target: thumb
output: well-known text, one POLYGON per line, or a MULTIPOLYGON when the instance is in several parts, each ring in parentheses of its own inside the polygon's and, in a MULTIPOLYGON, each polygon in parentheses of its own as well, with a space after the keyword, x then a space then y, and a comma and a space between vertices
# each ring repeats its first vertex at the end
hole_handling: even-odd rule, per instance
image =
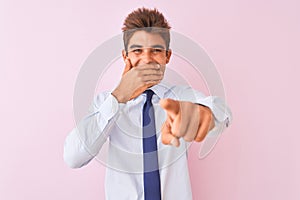
POLYGON ((171 116, 173 119, 179 114, 180 110, 180 102, 176 100, 170 99, 161 99, 160 102, 159 101, 161 107, 166 110, 169 115, 171 115, 171 116))
POLYGON ((132 65, 129 58, 126 58, 125 61, 125 66, 122 76, 130 70, 131 70, 132 66, 132 65))

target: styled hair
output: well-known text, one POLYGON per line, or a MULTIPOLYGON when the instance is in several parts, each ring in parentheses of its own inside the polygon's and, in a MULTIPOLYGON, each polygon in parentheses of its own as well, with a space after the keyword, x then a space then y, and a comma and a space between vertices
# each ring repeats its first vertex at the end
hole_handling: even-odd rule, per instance
POLYGON ((165 42, 167 51, 169 49, 170 39, 170 34, 169 29, 171 28, 169 24, 161 12, 159 12, 156 8, 152 9, 148 9, 143 7, 144 8, 139 8, 130 13, 125 19, 123 25, 124 25, 122 29, 123 33, 123 39, 125 51, 128 52, 128 44, 130 39, 135 32, 141 30, 148 32, 159 34, 163 39, 165 42))

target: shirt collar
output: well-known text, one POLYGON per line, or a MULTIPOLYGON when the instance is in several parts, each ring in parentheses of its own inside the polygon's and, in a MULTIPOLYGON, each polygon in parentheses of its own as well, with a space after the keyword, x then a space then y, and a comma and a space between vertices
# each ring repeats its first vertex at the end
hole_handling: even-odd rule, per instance
POLYGON ((161 99, 163 99, 165 97, 165 93, 169 90, 170 90, 171 86, 169 84, 165 83, 160 83, 158 84, 153 86, 148 89, 150 89, 161 99))

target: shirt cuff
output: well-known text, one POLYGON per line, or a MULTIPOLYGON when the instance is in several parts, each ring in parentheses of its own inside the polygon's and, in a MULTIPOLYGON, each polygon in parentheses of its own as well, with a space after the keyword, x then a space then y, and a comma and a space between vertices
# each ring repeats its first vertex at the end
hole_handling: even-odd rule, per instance
POLYGON ((99 111, 102 115, 103 118, 107 121, 108 121, 118 112, 119 108, 119 104, 117 100, 113 95, 109 94, 108 96, 100 107, 99 110, 99 111))

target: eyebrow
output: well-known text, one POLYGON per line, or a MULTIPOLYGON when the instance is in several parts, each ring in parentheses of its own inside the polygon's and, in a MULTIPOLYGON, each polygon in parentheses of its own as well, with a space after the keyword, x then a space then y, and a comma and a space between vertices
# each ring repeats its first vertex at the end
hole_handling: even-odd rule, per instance
MULTIPOLYGON (((129 49, 137 48, 141 48, 144 46, 140 45, 134 44, 130 46, 129 49)), ((165 47, 161 45, 157 45, 159 44, 155 45, 152 45, 151 48, 158 48, 165 49, 165 47)))
POLYGON ((129 47, 130 49, 135 48, 142 48, 144 46, 140 45, 134 44, 129 47))
POLYGON ((152 48, 156 48, 165 49, 165 47, 161 45, 153 45, 152 48))

